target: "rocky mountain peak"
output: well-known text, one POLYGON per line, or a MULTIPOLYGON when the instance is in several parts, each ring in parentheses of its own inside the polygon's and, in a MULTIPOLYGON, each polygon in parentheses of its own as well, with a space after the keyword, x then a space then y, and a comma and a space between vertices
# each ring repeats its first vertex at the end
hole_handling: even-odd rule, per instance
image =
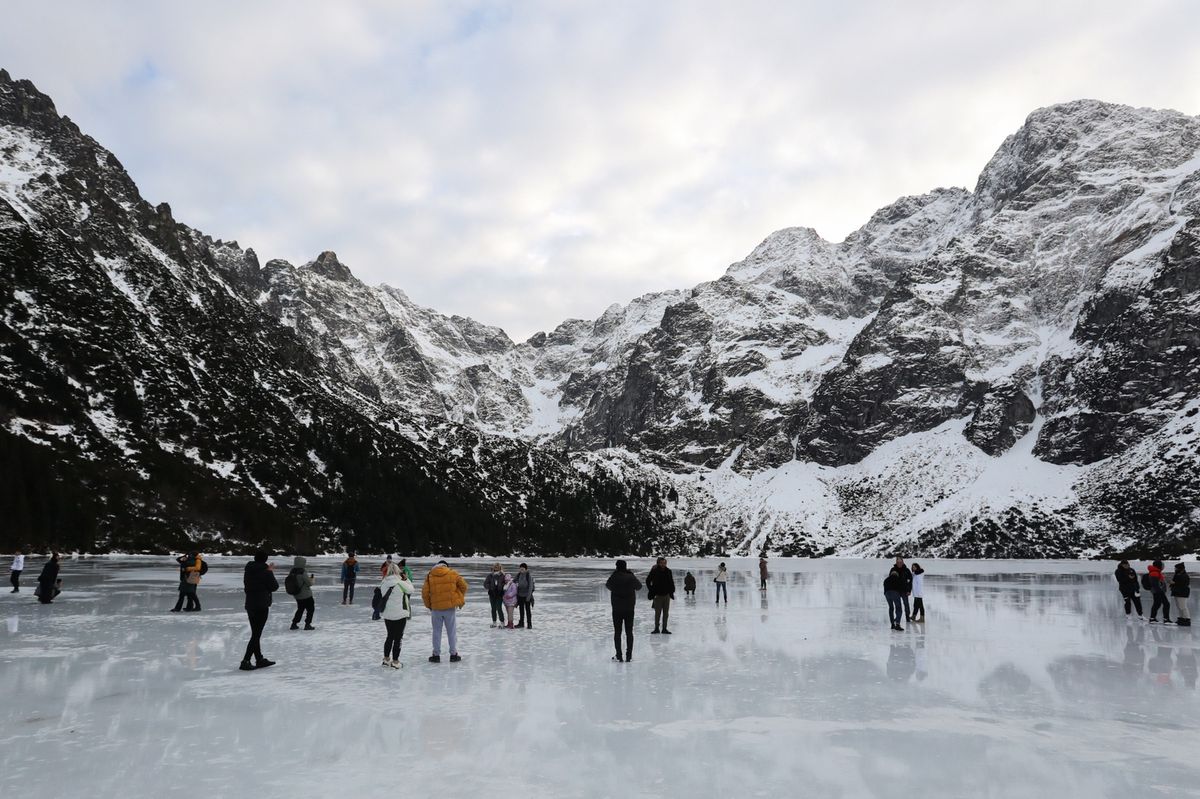
POLYGON ((331 251, 322 251, 315 260, 306 264, 302 267, 329 279, 344 282, 355 279, 351 270, 339 260, 335 252, 331 251))

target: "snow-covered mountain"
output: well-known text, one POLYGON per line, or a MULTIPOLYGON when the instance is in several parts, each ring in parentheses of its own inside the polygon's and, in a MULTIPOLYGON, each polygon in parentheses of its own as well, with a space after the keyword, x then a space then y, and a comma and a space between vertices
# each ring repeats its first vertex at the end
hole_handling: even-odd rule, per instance
MULTIPOLYGON (((115 450, 89 460, 131 458, 130 415, 167 414, 154 446, 243 485, 265 502, 308 482, 312 493, 284 514, 314 523, 310 507, 349 491, 345 480, 311 480, 345 442, 295 459, 269 488, 253 467, 256 457, 276 461, 279 445, 222 432, 215 451, 193 445, 201 428, 235 416, 274 418, 282 437, 352 416, 364 426, 358 441, 382 439, 409 454, 414 469, 483 501, 482 514, 521 520, 522 546, 556 552, 555 538, 602 537, 595 549, 646 547, 693 551, 758 550, 803 554, 915 551, 940 554, 1045 556, 1132 550, 1172 553, 1194 550, 1200 537, 1200 221, 1200 118, 1083 100, 1036 111, 985 167, 974 190, 942 189, 888 205, 840 244, 803 227, 777 231, 715 281, 614 305, 595 321, 571 320, 518 344, 494 327, 420 307, 397 288, 366 286, 330 251, 299 267, 204 237, 143 203, 113 157, 74 129, 30 84, 0 79, 0 213, 4 213, 8 336, 33 354, 5 362, 4 385, 19 393, 33 366, 77 380, 80 412, 115 450), (142 327, 129 341, 91 344, 133 382, 120 407, 80 378, 75 344, 98 341, 80 318, 104 292, 142 327), (60 249, 85 262, 94 285, 76 284, 57 316, 50 315, 44 287, 8 278, 10 270, 50 284, 60 249), (241 365, 244 381, 212 368, 215 347, 248 359, 255 349, 234 344, 243 326, 271 363, 241 365), (212 401, 176 389, 162 409, 155 402, 163 384, 206 387, 212 401), (138 364, 169 343, 174 372, 138 364), (542 505, 552 485, 570 485, 573 495, 542 505), (163 341, 163 329, 183 325, 180 339, 163 341), (57 351, 45 337, 71 343, 57 351)), ((88 458, 88 449, 15 400, 4 420, 12 434, 88 458)), ((322 529, 357 530, 367 496, 355 496, 355 509, 322 529)), ((468 540, 477 550, 496 546, 496 534, 468 540)))

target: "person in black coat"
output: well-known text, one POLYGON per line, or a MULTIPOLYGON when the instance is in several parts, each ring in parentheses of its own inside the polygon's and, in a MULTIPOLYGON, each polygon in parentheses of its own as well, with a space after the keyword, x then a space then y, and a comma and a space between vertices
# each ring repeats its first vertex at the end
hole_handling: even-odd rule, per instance
POLYGON ((670 602, 674 599, 675 587, 672 571, 667 567, 665 558, 660 557, 653 568, 649 572, 646 583, 648 595, 652 602, 655 624, 651 634, 672 634, 667 627, 669 622, 670 602))
POLYGON ((1177 612, 1177 624, 1181 626, 1190 626, 1190 614, 1188 606, 1188 599, 1190 595, 1190 579, 1184 563, 1177 563, 1170 584, 1170 593, 1174 600, 1177 612))
POLYGON ((902 581, 902 585, 900 591, 903 605, 904 617, 906 621, 912 621, 909 602, 913 584, 913 575, 910 569, 906 565, 902 557, 896 557, 894 566, 902 581))
POLYGON ((628 662, 632 660, 633 642, 633 624, 637 593, 642 587, 642 583, 633 573, 628 570, 626 560, 617 560, 615 570, 606 582, 606 587, 610 592, 614 633, 614 644, 616 653, 613 659, 618 662, 628 662), (622 627, 625 631, 626 645, 624 657, 622 657, 621 636, 622 627))
POLYGON ((254 560, 246 564, 244 576, 245 607, 252 633, 239 669, 246 670, 268 667, 275 664, 262 655, 260 644, 261 635, 267 621, 272 600, 272 593, 278 590, 279 584, 273 572, 273 566, 267 562, 267 552, 260 550, 255 553, 254 560), (255 659, 255 664, 251 664, 252 655, 255 659))
POLYGON ((1127 616, 1131 615, 1131 606, 1136 609, 1139 618, 1143 617, 1143 610, 1140 598, 1138 576, 1127 560, 1121 560, 1114 573, 1121 594, 1124 599, 1124 609, 1127 616))
POLYGON ((53 552, 50 560, 45 564, 38 580, 39 585, 37 593, 40 604, 51 604, 57 592, 57 582, 60 569, 59 554, 53 552))
POLYGON ((891 629, 896 630, 903 630, 899 623, 902 605, 901 598, 905 583, 899 569, 894 566, 885 579, 883 585, 886 600, 888 604, 891 629))

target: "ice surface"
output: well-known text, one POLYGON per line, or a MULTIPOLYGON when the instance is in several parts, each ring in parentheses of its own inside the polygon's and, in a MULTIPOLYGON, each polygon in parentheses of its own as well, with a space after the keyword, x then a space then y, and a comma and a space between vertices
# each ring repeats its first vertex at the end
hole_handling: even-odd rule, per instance
MULTIPOLYGON (((732 559, 729 607, 714 608, 710 561, 672 561, 679 587, 688 568, 698 575, 700 597, 674 603, 671 636, 650 636, 650 606, 639 600, 634 663, 613 664, 606 591, 609 561, 529 561, 537 579, 534 631, 492 630, 481 585, 485 561, 459 562, 473 589, 460 620, 461 664, 429 665, 429 615, 418 610, 405 638, 402 672, 380 668, 383 623, 369 621, 370 579, 361 579, 355 607, 339 606, 335 559, 310 559, 318 578, 316 632, 287 630, 294 601, 280 590, 264 639, 263 651, 279 665, 260 673, 235 670, 247 636, 239 582, 243 558, 216 558, 201 588, 202 614, 172 614, 176 571, 167 559, 69 559, 64 565, 65 592, 54 605, 38 606, 30 593, 41 559, 29 559, 23 593, 0 598, 0 797, 39 792, 88 797, 253 796, 518 795, 528 797, 1027 797, 1192 796, 1200 790, 1197 640, 1190 629, 1126 621, 1108 563, 925 561, 929 622, 889 632, 880 585, 886 567, 879 560, 774 561, 767 594, 757 591, 755 561, 732 559)), ((291 559, 277 558, 281 579, 291 559)))

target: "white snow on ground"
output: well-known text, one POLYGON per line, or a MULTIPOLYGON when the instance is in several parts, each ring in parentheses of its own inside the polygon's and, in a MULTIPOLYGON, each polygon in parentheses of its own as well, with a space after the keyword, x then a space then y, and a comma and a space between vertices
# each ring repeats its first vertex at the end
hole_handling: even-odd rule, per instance
MULTIPOLYGON (((262 643, 277 665, 260 673, 235 670, 248 634, 241 593, 242 558, 216 558, 199 589, 203 613, 171 614, 178 572, 168 558, 82 558, 63 565, 64 593, 52 606, 37 606, 29 591, 42 559, 30 557, 23 593, 0 596, 0 795, 166 796, 186 786, 203 796, 376 796, 385 785, 412 795, 570 797, 1013 797, 1180 797, 1200 783, 1194 743, 1200 736, 1196 637, 1189 629, 1125 621, 1108 563, 926 561, 927 623, 891 633, 885 623, 881 561, 772 559, 769 591, 756 590, 754 560, 732 558, 729 605, 712 605, 713 560, 672 561, 678 583, 687 569, 698 576, 700 596, 673 603, 670 636, 650 635, 651 614, 643 596, 638 602, 634 663, 611 663, 611 623, 604 581, 612 562, 529 560, 538 585, 534 630, 493 630, 481 584, 487 561, 457 563, 473 588, 459 619, 461 663, 428 664, 430 617, 419 605, 406 631, 401 672, 380 668, 383 626, 369 619, 370 577, 359 580, 356 605, 341 607, 336 558, 309 559, 317 578, 315 632, 287 630, 294 604, 280 589, 262 643)), ((274 560, 281 582, 291 557, 274 560)), ((412 562, 419 583, 430 564, 412 562)), ((366 559, 363 575, 374 575, 377 560, 366 559)))

